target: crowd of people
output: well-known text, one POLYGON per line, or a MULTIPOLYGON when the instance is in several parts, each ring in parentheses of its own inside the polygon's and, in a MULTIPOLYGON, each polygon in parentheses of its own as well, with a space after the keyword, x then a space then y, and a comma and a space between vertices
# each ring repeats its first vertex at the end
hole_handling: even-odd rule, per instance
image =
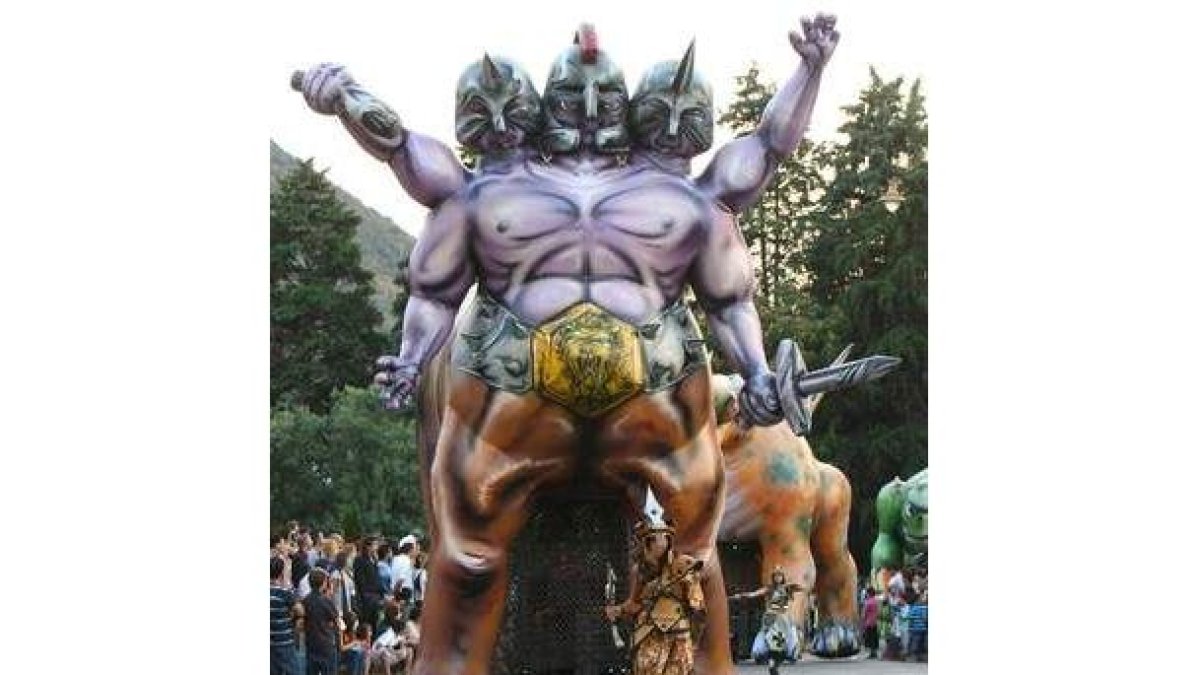
POLYGON ((375 534, 350 542, 337 533, 314 532, 291 521, 284 532, 272 536, 270 563, 271 589, 271 675, 368 675, 375 673, 402 675, 410 671, 420 640, 419 620, 425 592, 427 557, 419 534, 408 534, 393 541, 375 534))
POLYGON ((862 616, 862 632, 869 658, 881 658, 887 660, 905 660, 926 661, 928 648, 928 572, 922 568, 909 568, 899 572, 892 573, 878 589, 873 582, 865 585, 859 605, 862 616))
MULTIPOLYGON (((337 533, 314 532, 293 522, 271 541, 270 569, 271 587, 271 675, 404 675, 410 671, 420 642, 419 620, 425 594, 427 554, 420 535, 414 533, 392 540, 375 534, 351 542, 337 533)), ((928 644, 928 575, 924 568, 909 568, 863 585, 859 600, 863 641, 872 659, 926 661, 928 644)), ((810 616, 807 627, 816 626, 816 616, 810 616)), ((809 601, 810 612, 815 612, 815 602, 809 601)))

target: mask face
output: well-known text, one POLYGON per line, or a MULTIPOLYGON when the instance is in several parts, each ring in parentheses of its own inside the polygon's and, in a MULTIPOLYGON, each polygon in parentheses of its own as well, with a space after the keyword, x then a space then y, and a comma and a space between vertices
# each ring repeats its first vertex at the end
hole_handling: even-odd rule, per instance
POLYGON ((485 154, 516 148, 535 136, 542 124, 542 104, 527 74, 518 66, 506 59, 500 58, 493 59, 486 55, 482 60, 470 66, 459 79, 456 94, 456 136, 459 143, 472 150, 485 154))
POLYGON ((585 148, 604 153, 616 153, 628 150, 629 139, 625 124, 628 107, 628 93, 621 69, 597 47, 594 32, 588 28, 581 30, 582 44, 573 45, 561 54, 552 66, 545 90, 546 128, 542 141, 543 150, 552 153, 569 153, 585 148))
POLYGON ((711 87, 702 76, 693 69, 694 47, 690 46, 682 60, 661 62, 652 67, 643 78, 631 102, 630 124, 637 147, 665 155, 689 159, 708 150, 712 146, 714 126, 711 87))

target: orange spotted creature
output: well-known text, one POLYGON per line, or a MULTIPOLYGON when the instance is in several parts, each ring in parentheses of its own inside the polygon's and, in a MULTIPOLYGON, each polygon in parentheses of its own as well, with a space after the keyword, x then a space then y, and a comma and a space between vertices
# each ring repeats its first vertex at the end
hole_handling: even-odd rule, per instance
POLYGON ((724 542, 758 542, 762 549, 761 580, 768 586, 772 571, 781 566, 788 580, 804 586, 788 610, 795 626, 802 626, 808 609, 809 590, 816 592, 819 620, 810 651, 822 657, 845 657, 858 652, 856 589, 857 567, 846 546, 851 498, 850 484, 840 470, 817 460, 805 438, 795 435, 786 423, 765 427, 744 427, 735 420, 740 377, 714 376, 714 397, 719 420, 718 438, 724 456, 727 493, 724 513, 719 527, 718 540, 724 542))

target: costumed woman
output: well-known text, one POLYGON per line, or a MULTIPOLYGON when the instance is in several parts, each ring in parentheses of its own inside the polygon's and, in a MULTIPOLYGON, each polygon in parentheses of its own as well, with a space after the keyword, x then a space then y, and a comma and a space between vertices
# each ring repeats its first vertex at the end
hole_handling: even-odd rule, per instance
POLYGON ((705 607, 699 572, 704 562, 689 556, 675 553, 673 549, 674 526, 665 518, 652 491, 648 489, 645 517, 635 525, 635 534, 640 544, 640 552, 633 571, 630 597, 624 604, 605 607, 605 613, 610 622, 622 617, 635 617, 632 642, 633 675, 692 675, 694 668, 694 647, 696 639, 702 629, 705 607))
POLYGON ((763 616, 761 627, 752 646, 752 657, 757 663, 770 662, 770 672, 774 674, 779 661, 784 659, 792 661, 800 658, 800 642, 796 627, 791 620, 788 611, 794 595, 805 590, 800 584, 788 583, 783 568, 777 566, 772 573, 770 584, 753 591, 730 596, 730 601, 766 597, 766 610, 763 616))

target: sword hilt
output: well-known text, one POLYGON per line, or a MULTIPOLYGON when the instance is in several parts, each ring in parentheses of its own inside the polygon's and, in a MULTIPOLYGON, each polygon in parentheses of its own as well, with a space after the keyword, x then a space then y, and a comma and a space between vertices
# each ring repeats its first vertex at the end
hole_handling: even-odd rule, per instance
POLYGON ((844 362, 849 350, 845 349, 829 367, 816 371, 808 371, 799 348, 795 342, 784 338, 777 349, 776 362, 776 375, 780 405, 785 418, 797 436, 806 436, 811 430, 812 412, 817 400, 826 392, 840 390, 862 383, 873 381, 892 371, 901 363, 901 359, 889 356, 875 355, 849 362, 844 362))

